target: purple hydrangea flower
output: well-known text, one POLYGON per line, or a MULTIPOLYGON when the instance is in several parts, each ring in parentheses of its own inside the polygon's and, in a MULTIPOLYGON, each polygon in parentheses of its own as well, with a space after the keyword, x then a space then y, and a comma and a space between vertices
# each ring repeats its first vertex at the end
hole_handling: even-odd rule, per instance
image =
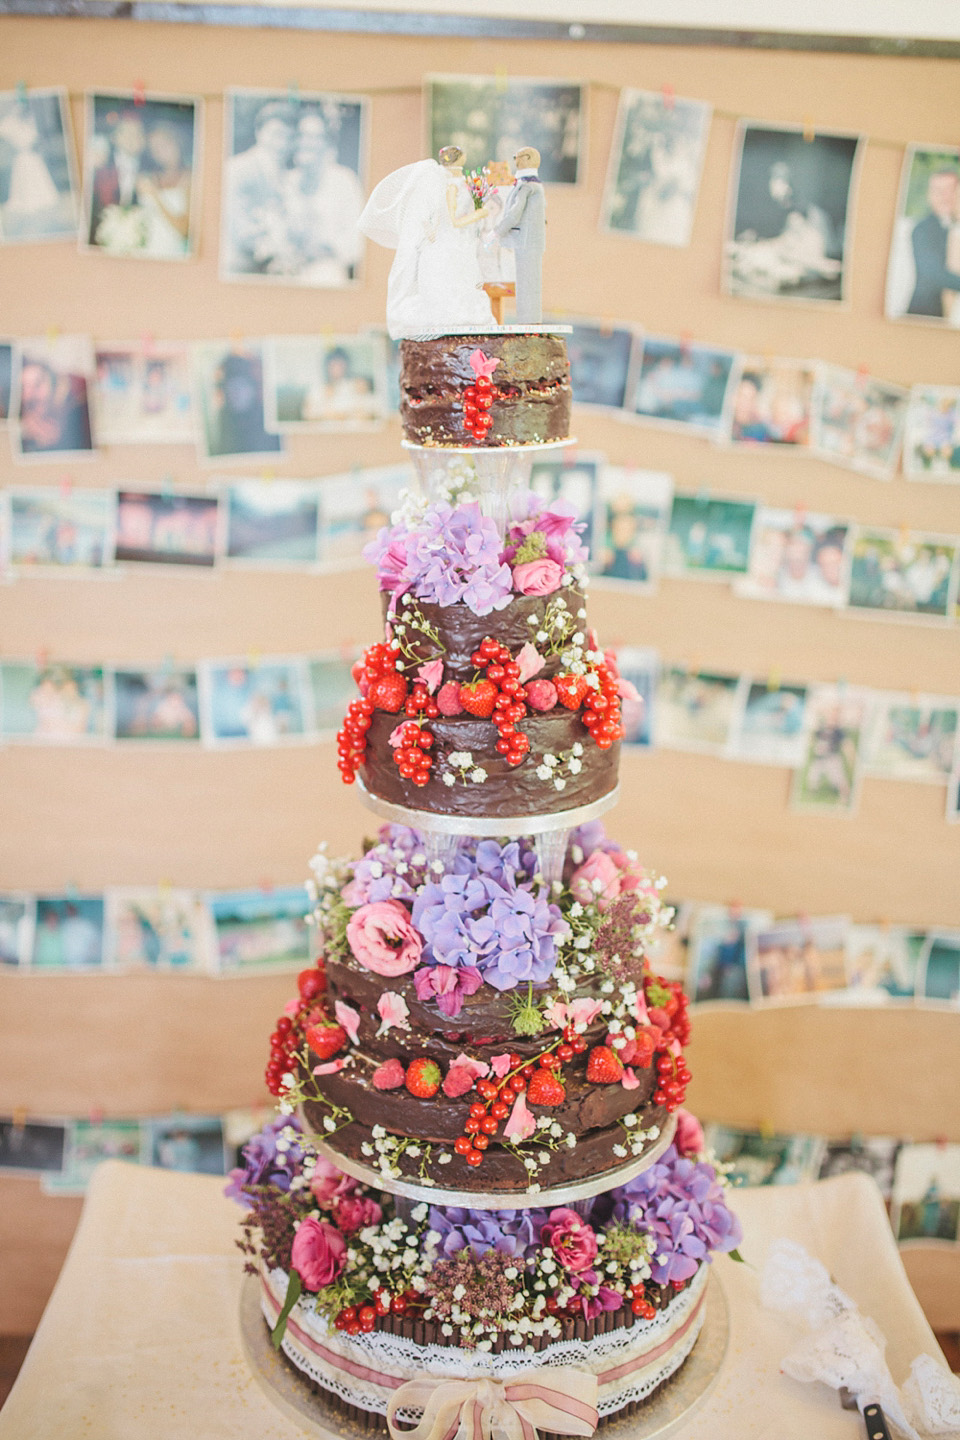
POLYGON ((656 1248, 651 1264, 653 1279, 660 1284, 691 1279, 701 1261, 710 1259, 710 1251, 725 1252, 735 1249, 743 1237, 738 1217, 727 1207, 725 1192, 712 1165, 679 1155, 672 1145, 657 1162, 627 1184, 612 1191, 615 1217, 628 1221, 655 1238, 656 1248))
POLYGON ((378 842, 352 865, 353 876, 341 893, 344 902, 351 907, 392 898, 411 901, 426 874, 426 856, 422 847, 422 839, 416 830, 400 825, 384 825, 379 829, 378 842))
POLYGON ((298 1173, 304 1155, 301 1147, 294 1141, 284 1153, 278 1150, 276 1142, 281 1131, 288 1127, 299 1133, 302 1129, 299 1119, 295 1115, 281 1116, 265 1125, 261 1131, 250 1139, 242 1150, 244 1165, 229 1171, 229 1182, 224 1191, 225 1196, 246 1205, 250 1203, 242 1187, 268 1185, 285 1192, 289 1191, 291 1180, 298 1173))
POLYGON ((415 527, 400 525, 382 529, 364 551, 364 558, 377 566, 380 588, 398 594, 408 591, 417 599, 445 606, 462 601, 478 616, 505 607, 512 595, 512 572, 500 555, 500 538, 494 521, 482 514, 476 501, 453 506, 443 501, 427 510, 415 527))
POLYGON ((449 1259, 469 1246, 477 1260, 490 1249, 521 1262, 534 1255, 539 1245, 539 1231, 548 1214, 545 1209, 482 1211, 452 1207, 432 1206, 429 1213, 428 1226, 441 1235, 440 1254, 449 1259))

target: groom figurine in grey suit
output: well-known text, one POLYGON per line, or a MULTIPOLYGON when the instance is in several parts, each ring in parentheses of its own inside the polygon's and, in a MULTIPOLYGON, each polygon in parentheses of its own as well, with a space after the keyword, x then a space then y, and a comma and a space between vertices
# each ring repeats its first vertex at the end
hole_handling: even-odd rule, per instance
POLYGON ((518 322, 534 324, 542 322, 541 279, 542 258, 545 246, 545 200, 543 186, 537 174, 541 156, 535 148, 527 147, 519 150, 514 157, 516 182, 507 199, 503 215, 495 227, 495 232, 505 246, 514 251, 516 264, 516 317, 518 322))

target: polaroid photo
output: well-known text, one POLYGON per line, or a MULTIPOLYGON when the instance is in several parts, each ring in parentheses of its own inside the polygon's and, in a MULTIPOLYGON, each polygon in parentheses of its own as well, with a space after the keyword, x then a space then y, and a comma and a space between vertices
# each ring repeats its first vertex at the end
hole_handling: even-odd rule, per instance
POLYGON ((198 666, 200 697, 201 732, 205 745, 214 747, 273 746, 305 742, 314 738, 308 727, 307 681, 304 658, 298 657, 270 657, 262 660, 236 659, 201 661, 198 666))
POLYGON ((887 276, 885 314, 889 318, 960 328, 960 148, 915 144, 908 145, 902 172, 887 276))
POLYGON ((126 444, 193 444, 196 438, 193 414, 190 350, 188 344, 148 340, 100 345, 96 348, 96 410, 98 439, 103 446, 126 444))
POLYGON ((320 520, 319 490, 316 482, 277 479, 234 481, 224 479, 212 482, 221 486, 221 508, 222 530, 219 557, 223 563, 272 569, 315 565, 317 560, 320 520))
POLYGON ((960 1237, 960 1145, 937 1142, 903 1144, 897 1157, 892 1190, 891 1223, 898 1241, 948 1241, 955 1244, 960 1237))
POLYGON ((756 764, 773 765, 792 769, 802 764, 806 745, 805 723, 808 687, 800 684, 783 684, 776 680, 759 681, 745 675, 742 680, 727 749, 728 758, 756 764))
POLYGON ((813 686, 808 695, 804 759, 794 773, 790 806, 796 810, 852 815, 857 803, 862 772, 861 751, 873 701, 873 692, 844 685, 813 686))
POLYGON ((579 82, 510 76, 428 75, 424 76, 424 107, 428 155, 435 156, 442 147, 456 143, 465 153, 464 166, 468 171, 481 168, 490 161, 512 162, 517 150, 533 146, 540 154, 539 177, 545 184, 574 185, 582 180, 586 117, 586 87, 579 82))
POLYGON ((663 573, 668 576, 683 578, 725 579, 747 574, 757 504, 752 501, 716 497, 706 491, 698 493, 674 493, 667 532, 664 538, 663 573))
POLYGON ((170 743, 197 742, 200 738, 198 687, 196 669, 175 667, 171 664, 158 667, 118 667, 113 670, 114 714, 114 739, 120 742, 161 742, 170 743))
POLYGON ((58 1172, 46 1172, 41 1175, 41 1193, 52 1196, 71 1195, 77 1196, 84 1195, 97 1165, 106 1160, 117 1160, 135 1164, 140 1162, 142 1141, 140 1120, 135 1119, 104 1119, 68 1121, 65 1156, 62 1170, 58 1172))
POLYGON ((21 574, 65 575, 103 571, 113 565, 116 499, 115 491, 79 488, 65 483, 58 487, 12 488, 8 491, 9 515, 8 561, 21 574))
POLYGON ((673 497, 673 478, 666 473, 603 465, 600 469, 596 508, 597 526, 590 548, 593 581, 627 586, 638 593, 653 593, 657 587, 661 570, 665 534, 673 497))
POLYGON ((824 364, 819 367, 812 408, 811 447, 816 454, 833 463, 882 480, 893 478, 902 445, 909 392, 903 387, 876 379, 862 371, 852 371, 824 364))
POLYGON ((117 494, 115 557, 118 563, 140 563, 212 568, 216 562, 219 500, 216 495, 187 495, 129 490, 120 490, 117 494))
POLYGON ((811 413, 817 373, 814 362, 743 356, 737 356, 727 393, 725 417, 721 429, 724 438, 731 444, 751 447, 769 445, 799 449, 809 446, 811 413))
POLYGON ((686 983, 690 937, 696 907, 691 903, 666 896, 663 903, 674 912, 671 928, 658 932, 655 938, 651 940, 644 953, 655 976, 686 983))
POLYGON ((709 104, 652 91, 621 89, 600 220, 600 229, 652 243, 684 248, 690 241, 712 111, 709 104))
POLYGON ((105 904, 103 895, 85 896, 70 894, 44 895, 36 897, 35 928, 29 964, 32 970, 63 970, 75 972, 103 970, 105 955, 105 904))
POLYGON ((901 779, 945 785, 957 762, 958 751, 957 740, 960 727, 960 699, 918 694, 878 692, 863 750, 863 773, 889 779, 901 779))
POLYGON ((916 999, 960 1009, 960 931, 937 931, 928 933, 926 947, 920 964, 920 976, 916 994, 916 999))
POLYGON ((144 1140, 142 1154, 143 1162, 159 1168, 180 1173, 223 1175, 226 1171, 226 1155, 221 1116, 174 1114, 168 1117, 142 1121, 144 1140))
POLYGON ((0 426, 5 425, 10 416, 11 392, 14 342, 10 339, 0 339, 0 426))
POLYGON ((197 441, 201 462, 209 464, 228 458, 235 461, 252 460, 282 454, 286 446, 282 436, 269 433, 265 427, 263 363, 263 343, 237 340, 196 343, 192 346, 193 393, 197 441))
POLYGON ((574 448, 557 459, 539 459, 534 455, 530 469, 529 488, 549 505, 557 501, 564 501, 576 511, 576 522, 583 527, 579 532, 579 539, 591 555, 594 550, 594 522, 599 478, 604 464, 604 455, 582 452, 574 448))
POLYGON ((251 1139, 262 1131, 265 1125, 274 1121, 275 1117, 273 1109, 264 1105, 227 1111, 222 1116, 224 1139, 227 1155, 227 1169, 229 1174, 235 1169, 244 1169, 244 1149, 251 1139))
POLYGON ((384 364, 385 382, 384 397, 387 418, 398 418, 401 403, 400 384, 400 339, 391 339, 384 326, 369 326, 362 332, 380 340, 384 348, 384 364))
POLYGON ((926 946, 926 934, 903 926, 850 924, 846 939, 848 988, 855 1003, 885 1004, 892 1000, 913 1001, 917 988, 921 962, 926 946))
POLYGON ((628 327, 578 321, 573 323, 572 332, 566 339, 573 401, 577 405, 619 411, 624 408, 635 332, 628 327))
POLYGON ((305 887, 301 885, 268 889, 255 889, 209 895, 208 902, 215 938, 213 950, 218 973, 239 975, 254 971, 297 970, 310 963, 309 928, 305 919, 313 906, 305 887))
POLYGON ((344 288, 356 282, 365 242, 356 225, 364 205, 368 158, 369 100, 360 96, 321 92, 228 89, 225 94, 225 122, 220 245, 220 279, 227 281, 271 283, 319 288, 344 288))
POLYGON ((714 1159, 729 1168, 727 1177, 734 1186, 786 1185, 802 1183, 816 1178, 822 1159, 825 1143, 821 1136, 770 1134, 710 1124, 707 1128, 706 1137, 707 1147, 714 1159))
POLYGON ((106 893, 106 966, 111 969, 150 971, 188 971, 203 969, 203 946, 205 939, 205 914, 202 900, 193 892, 164 886, 114 889, 106 893))
POLYGON ((323 569, 343 569, 361 564, 364 547, 376 537, 379 531, 390 524, 390 517, 399 504, 401 492, 413 486, 415 476, 407 464, 354 470, 350 473, 324 478, 320 483, 320 527, 319 558, 323 569))
POLYGON ((960 483, 960 388, 952 387, 917 385, 912 388, 907 412, 903 453, 903 468, 907 479, 954 483, 960 483))
POLYGON ((863 1173, 871 1177, 878 1186, 885 1201, 889 1202, 891 1198, 896 1160, 901 1142, 895 1138, 872 1136, 856 1136, 847 1141, 827 1141, 817 1177, 821 1180, 852 1173, 863 1173))
POLYGON ((728 391, 736 357, 736 353, 683 339, 636 336, 622 415, 660 427, 716 439, 720 437, 728 391))
POLYGON ((846 953, 846 937, 850 922, 848 917, 814 917, 791 920, 780 920, 758 931, 748 967, 748 981, 751 999, 755 1002, 783 1003, 815 999, 826 993, 847 990, 846 953))
POLYGON ((947 790, 946 813, 947 823, 960 823, 960 767, 949 778, 947 790))
POLYGON ((110 736, 112 727, 112 697, 109 672, 100 666, 79 666, 55 662, 40 664, 29 662, 5 661, 0 664, 0 733, 5 741, 60 745, 106 744, 110 736))
POLYGON ((345 653, 333 653, 307 658, 307 672, 312 709, 312 729, 322 737, 327 738, 336 734, 343 722, 348 704, 357 698, 357 686, 351 671, 361 652, 352 650, 345 653))
POLYGON ((856 528, 853 541, 847 606, 850 613, 863 613, 893 618, 947 622, 952 618, 957 587, 958 553, 960 542, 954 537, 941 537, 911 532, 864 528, 856 528))
POLYGON ((862 143, 862 137, 739 121, 736 134, 724 250, 723 287, 728 294, 748 299, 840 303, 846 299, 848 271, 850 267, 853 197, 862 143))
POLYGON ((93 342, 87 336, 56 336, 49 338, 27 338, 14 343, 12 389, 10 405, 10 435, 13 458, 19 461, 41 461, 91 458, 95 450, 91 406, 95 377, 93 342))
POLYGON ((757 932, 771 923, 773 917, 769 912, 744 910, 739 906, 701 905, 696 908, 690 932, 688 975, 688 991, 694 1003, 719 1002, 745 1002, 749 1000, 748 971, 757 932))
POLYGON ((0 1173, 16 1175, 37 1174, 46 1171, 62 1171, 66 1151, 67 1133, 67 1122, 36 1119, 21 1122, 18 1118, 0 1118, 0 1173))
POLYGON ((644 749, 652 748, 655 723, 654 719, 660 660, 657 650, 644 647, 617 647, 616 658, 620 679, 634 689, 635 696, 621 697, 621 718, 624 730, 622 745, 644 749))
POLYGON ((199 181, 203 101, 198 97, 91 92, 86 97, 86 139, 84 157, 84 202, 81 248, 97 250, 112 256, 173 261, 189 259, 196 253, 199 224, 200 192, 199 181))
POLYGON ((77 236, 79 212, 74 160, 74 148, 67 91, 60 88, 0 91, 0 195, 5 197, 0 203, 0 244, 73 239, 77 236))
POLYGON ((728 748, 738 701, 739 676, 691 670, 678 666, 661 667, 655 703, 654 744, 659 747, 722 755, 728 748))
POLYGON ((759 506, 756 513, 746 574, 733 585, 734 593, 745 598, 841 608, 846 599, 852 526, 850 522, 826 515, 763 506, 759 506))
POLYGON ((24 894, 0 894, 0 973, 6 973, 27 965, 32 948, 34 921, 34 897, 24 894))
POLYGON ((384 347, 381 338, 373 334, 275 337, 264 342, 264 386, 266 426, 271 433, 287 434, 371 430, 383 425, 387 415, 384 347))

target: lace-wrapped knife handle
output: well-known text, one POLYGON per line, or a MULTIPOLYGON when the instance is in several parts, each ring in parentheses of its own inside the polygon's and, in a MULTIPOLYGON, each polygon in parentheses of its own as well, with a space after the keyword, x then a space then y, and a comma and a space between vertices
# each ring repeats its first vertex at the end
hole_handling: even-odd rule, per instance
MULTIPOLYGON (((891 1434, 883 1411, 880 1405, 876 1403, 868 1403, 863 1410, 863 1417, 868 1440, 891 1440, 891 1434)), ((858 1409, 856 1397, 847 1387, 841 1387, 839 1393, 842 1407, 846 1409, 858 1409)))

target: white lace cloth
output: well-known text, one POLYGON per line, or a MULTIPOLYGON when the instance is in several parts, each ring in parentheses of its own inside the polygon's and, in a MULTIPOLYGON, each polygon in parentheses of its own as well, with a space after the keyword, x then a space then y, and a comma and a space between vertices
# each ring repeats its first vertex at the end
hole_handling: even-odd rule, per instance
POLYGON ((925 1353, 914 1359, 908 1380, 898 1389, 885 1360, 886 1338, 871 1318, 862 1316, 854 1301, 832 1281, 825 1267, 796 1242, 783 1239, 772 1243, 760 1280, 761 1302, 768 1308, 794 1316, 809 1332, 782 1360, 783 1372, 801 1381, 820 1381, 838 1390, 843 1387, 855 1394, 860 1409, 871 1403, 879 1403, 890 1423, 909 1440, 926 1440, 931 1437, 960 1437, 960 1380, 925 1353))

